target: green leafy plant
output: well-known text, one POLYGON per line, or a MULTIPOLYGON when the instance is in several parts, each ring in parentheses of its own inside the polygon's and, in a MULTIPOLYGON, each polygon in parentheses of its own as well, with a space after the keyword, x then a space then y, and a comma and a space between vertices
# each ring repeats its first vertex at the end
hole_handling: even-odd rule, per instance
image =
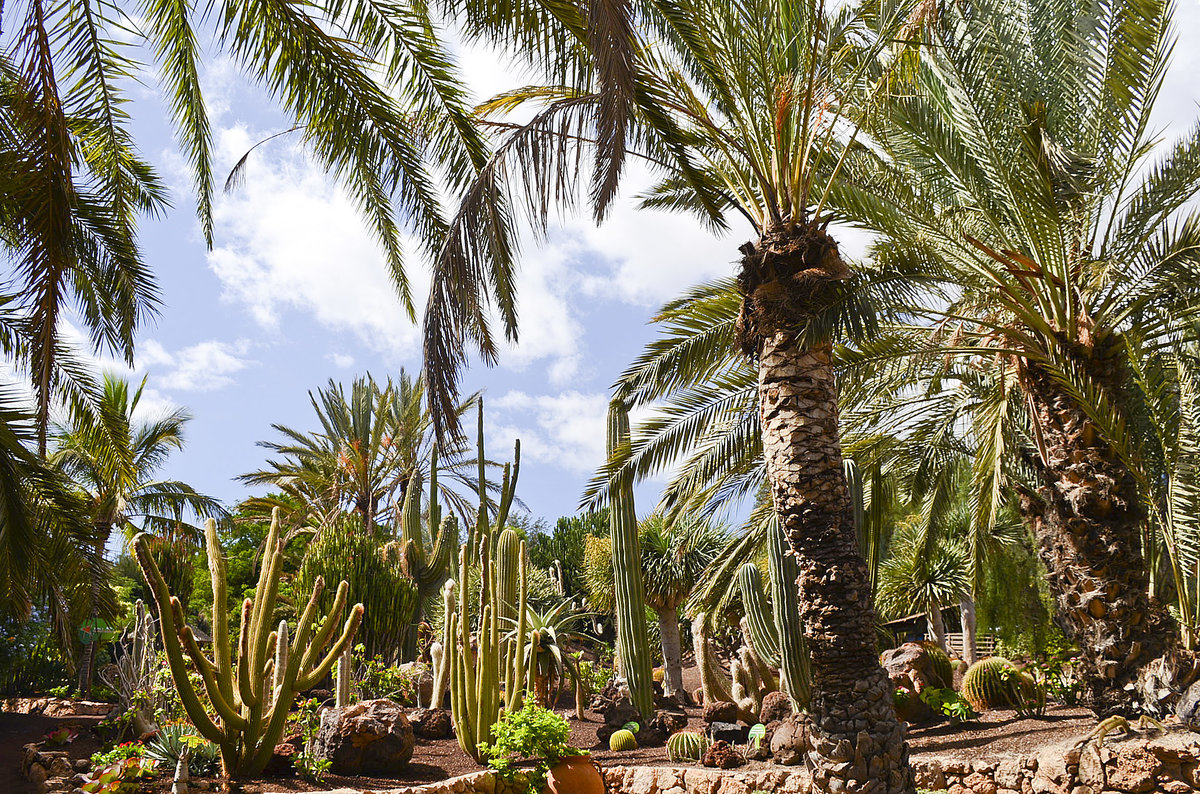
POLYGON ((294 758, 294 767, 301 776, 314 782, 321 782, 331 766, 331 760, 323 758, 318 758, 309 751, 312 741, 315 737, 320 725, 320 711, 321 703, 316 697, 297 702, 295 711, 290 714, 288 719, 289 733, 299 733, 301 740, 301 749, 294 758))
POLYGON ((969 702, 958 692, 950 688, 927 687, 919 695, 920 699, 936 712, 950 718, 955 721, 967 721, 975 718, 977 714, 969 702))
POLYGON ((355 672, 354 683, 362 700, 388 698, 405 705, 417 706, 418 686, 421 672, 417 669, 405 669, 395 665, 388 664, 378 657, 365 658, 365 645, 359 644, 354 647, 352 656, 353 668, 355 672))
POLYGON ((145 754, 145 746, 138 742, 124 742, 107 751, 94 753, 90 758, 92 767, 96 769, 124 760, 132 758, 142 758, 145 754))
POLYGON ((152 759, 135 756, 114 761, 99 768, 86 778, 79 788, 87 794, 127 794, 138 790, 140 780, 153 777, 157 769, 158 762, 152 759))
POLYGON ((534 761, 535 765, 527 777, 530 791, 540 791, 545 782, 547 771, 565 758, 588 755, 587 751, 569 745, 570 725, 565 719, 527 699, 520 710, 505 712, 493 727, 494 742, 479 744, 480 756, 488 761, 488 765, 510 780, 516 775, 514 760, 534 761))

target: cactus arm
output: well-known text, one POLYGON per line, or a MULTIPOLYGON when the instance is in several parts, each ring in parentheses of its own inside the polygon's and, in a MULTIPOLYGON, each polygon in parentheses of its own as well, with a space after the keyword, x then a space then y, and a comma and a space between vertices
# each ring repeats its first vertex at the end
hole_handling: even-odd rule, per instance
POLYGON ((297 622, 296 634, 292 641, 289 655, 303 659, 302 650, 307 650, 315 621, 319 598, 323 591, 325 585, 323 577, 318 576, 314 583, 313 589, 308 602, 297 622))
POLYGON ((243 606, 240 625, 238 649, 237 678, 238 690, 242 701, 247 707, 251 707, 257 702, 255 694, 251 687, 249 640, 253 606, 251 600, 247 598, 243 602, 243 606))
POLYGON ((281 619, 276 632, 277 637, 274 664, 273 686, 277 691, 282 685, 283 673, 286 669, 289 661, 289 642, 287 622, 281 619))
POLYGON ((181 702, 193 724, 203 737, 221 746, 223 755, 230 743, 230 737, 212 721, 189 680, 171 608, 163 609, 161 605, 170 603, 169 591, 160 571, 146 547, 146 533, 138 533, 131 544, 138 562, 159 606, 159 617, 160 631, 172 676, 175 681, 181 702))
POLYGON ((526 547, 523 540, 520 545, 519 587, 517 623, 517 630, 512 643, 511 674, 509 679, 511 683, 506 690, 508 711, 520 709, 524 689, 525 669, 524 639, 527 628, 527 597, 528 587, 527 576, 526 547))
POLYGON ((774 667, 779 666, 779 638, 772 613, 764 593, 761 574, 757 566, 751 562, 746 562, 738 570, 738 584, 742 599, 752 647, 767 664, 774 667))
POLYGON ((427 558, 427 562, 419 577, 419 583, 426 587, 430 587, 437 583, 445 574, 449 566, 452 550, 458 542, 458 526, 457 519, 451 515, 441 520, 432 551, 427 558))
MULTIPOLYGON (((269 560, 269 568, 266 589, 255 591, 255 612, 251 637, 252 643, 251 647, 253 654, 250 661, 252 682, 256 690, 261 690, 261 681, 257 677, 261 672, 267 658, 267 644, 277 598, 283 563, 282 541, 277 540, 269 560)), ((277 521, 273 520, 275 527, 272 532, 277 536, 277 521)))
MULTIPOLYGON (((268 592, 271 585, 271 577, 274 572, 274 566, 280 546, 279 535, 279 508, 273 508, 271 520, 267 536, 263 548, 263 557, 260 563, 260 571, 255 591, 255 598, 250 626, 250 635, 251 643, 248 648, 252 651, 257 647, 252 642, 257 639, 263 611, 267 611, 267 599, 262 596, 268 592)), ((271 599, 271 609, 274 605, 274 599, 271 599)))
POLYGON ((504 476, 502 482, 501 495, 497 517, 495 524, 497 531, 502 531, 506 526, 519 475, 520 461, 520 441, 518 438, 514 444, 514 458, 510 468, 507 463, 504 468, 504 476))
POLYGON ((780 649, 780 670, 781 686, 791 700, 794 709, 799 710, 807 707, 811 691, 808 650, 799 611, 796 588, 796 583, 799 573, 795 559, 789 556, 790 549, 782 531, 775 520, 768 527, 768 560, 772 594, 772 605, 780 649))
MULTIPOLYGON (((349 587, 347 582, 342 581, 339 585, 335 595, 333 607, 317 632, 315 637, 306 648, 301 658, 300 669, 302 670, 311 668, 320 652, 331 640, 347 601, 349 587)), ((305 689, 309 687, 301 687, 305 689)))
POLYGON ((235 702, 232 673, 228 627, 228 592, 226 563, 219 541, 215 520, 210 518, 205 523, 206 552, 209 565, 213 600, 212 620, 214 659, 216 670, 216 680, 226 701, 231 703, 235 702))
POLYGON ((350 616, 346 620, 341 635, 329 650, 324 659, 307 674, 296 679, 296 690, 303 691, 312 688, 330 672, 333 664, 341 654, 343 650, 349 646, 357 629, 361 622, 364 611, 364 606, 360 602, 352 608, 350 616))
MULTIPOLYGON (((190 627, 184 625, 179 631, 179 638, 185 650, 200 674, 205 691, 217 715, 230 727, 238 731, 245 730, 248 724, 244 718, 224 696, 217 682, 214 666, 203 654, 190 627)), ((173 599, 173 606, 179 603, 177 599, 173 599)), ((183 612, 180 605, 179 611, 183 612)))

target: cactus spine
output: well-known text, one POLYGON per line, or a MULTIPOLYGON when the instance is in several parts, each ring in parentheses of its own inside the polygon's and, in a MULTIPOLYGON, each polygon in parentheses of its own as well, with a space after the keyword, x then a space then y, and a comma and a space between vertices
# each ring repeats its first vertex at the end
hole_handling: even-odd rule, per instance
POLYGON ((350 705, 351 689, 350 685, 351 679, 351 652, 348 646, 342 653, 337 663, 335 701, 335 708, 341 709, 350 705))
MULTIPOLYGON (((631 476, 618 473, 610 482, 610 510, 612 555, 614 571, 615 599, 622 670, 629 688, 632 702, 643 718, 648 720, 653 714, 653 695, 650 653, 645 620, 645 601, 641 576, 641 555, 631 476)), ((608 417, 607 452, 610 462, 629 442, 629 422, 627 409, 620 400, 610 402, 608 417)))
POLYGON ((340 583, 332 610, 317 629, 316 612, 324 581, 318 578, 297 623, 295 635, 285 653, 280 653, 279 644, 288 645, 286 637, 270 629, 278 594, 283 548, 279 535, 279 509, 274 510, 254 599, 244 599, 236 660, 232 655, 228 631, 226 570, 214 520, 206 522, 205 533, 213 596, 212 626, 213 658, 205 657, 186 621, 178 598, 172 596, 148 549, 146 533, 137 534, 132 543, 133 551, 158 604, 161 634, 172 677, 188 716, 199 733, 220 748, 224 773, 234 778, 261 774, 283 733, 288 713, 297 693, 311 688, 328 674, 335 661, 349 645, 362 619, 362 604, 353 606, 336 641, 333 637, 347 602, 348 583, 340 583), (202 679, 204 699, 189 680, 185 652, 202 679), (282 660, 285 668, 280 672, 273 668, 282 660))
POLYGON ((626 729, 622 729, 613 733, 609 740, 609 746, 611 751, 618 752, 625 752, 637 749, 638 745, 634 733, 626 729))
POLYGON ((686 762, 695 763, 699 762, 708 748, 709 744, 707 737, 702 733, 690 731, 680 731, 673 734, 667 739, 666 746, 668 757, 673 762, 686 762))

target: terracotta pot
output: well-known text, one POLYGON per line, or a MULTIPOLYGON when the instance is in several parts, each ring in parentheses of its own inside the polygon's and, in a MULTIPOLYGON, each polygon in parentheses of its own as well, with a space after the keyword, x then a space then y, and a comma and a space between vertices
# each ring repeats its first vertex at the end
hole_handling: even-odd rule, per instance
POLYGON ((544 794, 605 794, 604 782, 596 765, 589 756, 575 756, 564 759, 548 771, 544 794))

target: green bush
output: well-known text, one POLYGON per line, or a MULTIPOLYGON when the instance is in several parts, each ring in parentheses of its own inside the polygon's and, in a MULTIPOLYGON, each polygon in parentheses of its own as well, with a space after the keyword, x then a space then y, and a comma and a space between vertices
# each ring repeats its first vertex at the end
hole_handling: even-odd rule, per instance
POLYGON ((567 720, 527 699, 519 711, 505 712, 493 727, 494 742, 481 744, 479 748, 482 758, 488 759, 488 765, 507 778, 512 778, 516 771, 513 765, 514 760, 532 760, 537 762, 528 779, 530 791, 540 791, 545 782, 546 772, 564 758, 589 754, 569 744, 570 726, 567 720))
POLYGON ((173 771, 185 749, 189 751, 188 764, 189 774, 197 776, 206 776, 214 774, 219 768, 219 748, 213 743, 201 737, 190 724, 176 723, 162 726, 156 737, 147 742, 144 753, 146 757, 157 761, 173 771))
POLYGON ((414 667, 407 670, 395 665, 390 665, 378 658, 365 658, 364 645, 360 644, 354 647, 352 655, 354 674, 353 685, 362 700, 368 700, 386 698, 408 706, 416 706, 421 669, 414 667))

